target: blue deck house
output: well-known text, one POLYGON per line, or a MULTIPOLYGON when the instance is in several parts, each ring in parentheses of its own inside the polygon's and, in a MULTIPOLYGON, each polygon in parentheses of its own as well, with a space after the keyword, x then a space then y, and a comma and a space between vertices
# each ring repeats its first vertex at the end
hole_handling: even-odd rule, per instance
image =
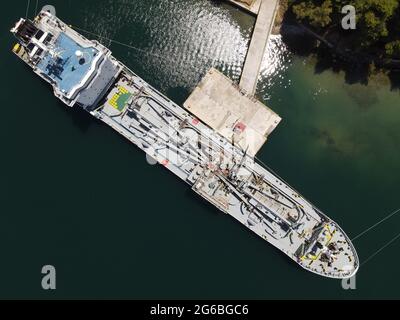
POLYGON ((68 96, 77 85, 81 83, 90 70, 94 59, 99 55, 99 51, 93 47, 84 48, 64 33, 61 33, 57 40, 53 49, 47 53, 37 66, 40 70, 54 81, 62 93, 68 96))

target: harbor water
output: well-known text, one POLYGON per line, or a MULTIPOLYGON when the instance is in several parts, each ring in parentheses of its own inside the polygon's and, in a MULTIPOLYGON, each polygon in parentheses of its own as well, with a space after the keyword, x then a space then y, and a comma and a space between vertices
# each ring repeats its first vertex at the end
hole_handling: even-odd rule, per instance
MULTIPOLYGON (((28 1, 17 0, 3 2, 0 21, 1 57, 0 97, 2 109, 1 142, 0 239, 2 255, 0 270, 0 298, 154 298, 158 299, 193 298, 205 299, 328 298, 350 299, 361 298, 400 298, 398 273, 400 240, 396 238, 400 231, 400 212, 354 240, 362 264, 356 279, 356 290, 344 290, 340 281, 320 277, 302 270, 284 255, 228 216, 224 215, 192 192, 186 185, 162 167, 149 165, 141 151, 79 108, 69 109, 54 97, 49 87, 10 52, 14 42, 9 30, 20 16, 32 18, 45 4, 54 5, 60 18, 87 37, 98 40, 111 48, 114 55, 161 92, 181 105, 210 68, 215 67, 234 80, 239 81, 254 24, 255 18, 222 1, 200 0, 69 0, 28 1), (41 288, 43 265, 54 265, 57 271, 57 290, 50 292, 41 288)), ((354 238, 399 208, 400 154, 400 90, 384 76, 376 76, 367 84, 351 83, 343 73, 316 69, 315 58, 293 53, 280 36, 273 36, 268 44, 256 96, 284 119, 258 155, 261 160, 318 207, 342 226, 350 238, 354 238)))

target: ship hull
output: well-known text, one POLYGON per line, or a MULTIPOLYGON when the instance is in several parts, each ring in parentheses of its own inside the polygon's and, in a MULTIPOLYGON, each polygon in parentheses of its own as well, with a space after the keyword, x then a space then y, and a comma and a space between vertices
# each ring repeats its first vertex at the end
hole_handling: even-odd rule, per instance
POLYGON ((197 118, 187 110, 179 106, 155 89, 112 55, 108 48, 95 41, 88 40, 58 19, 44 11, 32 22, 21 19, 12 31, 20 41, 19 47, 14 47, 14 52, 41 77, 52 85, 56 96, 69 106, 82 107, 93 116, 111 127, 147 154, 148 158, 162 165, 189 185, 193 191, 224 213, 231 216, 266 241, 284 253, 304 269, 322 276, 338 279, 351 277, 357 272, 359 265, 357 254, 349 238, 338 225, 320 211, 284 181, 238 146, 233 144, 197 118))

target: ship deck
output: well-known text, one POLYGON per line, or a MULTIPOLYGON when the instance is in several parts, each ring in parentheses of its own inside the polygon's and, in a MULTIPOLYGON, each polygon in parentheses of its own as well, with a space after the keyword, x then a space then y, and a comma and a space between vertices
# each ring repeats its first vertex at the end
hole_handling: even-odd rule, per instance
POLYGON ((224 212, 230 215, 261 237, 282 251, 304 268, 315 273, 334 278, 340 278, 344 275, 351 275, 355 269, 354 265, 358 263, 352 246, 343 232, 336 224, 320 213, 294 189, 256 162, 240 148, 232 146, 231 142, 199 120, 196 116, 188 113, 158 92, 129 70, 125 69, 108 94, 99 109, 92 113, 136 145, 154 159, 191 186, 196 193, 224 212), (232 178, 226 171, 236 172, 236 178, 232 178), (335 253, 326 256, 330 246, 335 253), (199 145, 199 137, 205 144, 199 145), (329 266, 325 260, 331 259, 329 266))
POLYGON ((53 52, 48 52, 36 67, 56 82, 60 90, 65 93, 69 93, 85 76, 89 71, 92 65, 93 57, 97 55, 99 51, 93 47, 88 48, 84 48, 71 38, 64 33, 60 33, 59 37, 57 38, 53 52), (79 51, 83 54, 80 58, 75 54, 79 51))
MULTIPOLYGON (((215 123, 217 130, 201 120, 187 109, 180 107, 151 86, 112 56, 108 49, 86 39, 49 14, 42 12, 44 19, 38 27, 60 34, 71 35, 77 46, 66 44, 65 56, 59 55, 67 59, 74 49, 92 45, 99 49, 99 57, 105 56, 104 64, 93 64, 90 73, 94 76, 90 82, 79 80, 82 74, 88 74, 89 70, 84 67, 78 72, 75 84, 77 99, 89 93, 97 93, 95 97, 98 101, 92 106, 82 106, 95 117, 107 124, 188 184, 195 192, 225 213, 230 215, 256 234, 286 254, 304 268, 318 274, 338 279, 351 276, 357 271, 359 264, 356 252, 349 239, 339 226, 319 211, 309 202, 285 182, 259 163, 247 152, 248 144, 241 145, 233 144, 229 137, 233 130, 234 134, 246 132, 247 126, 263 134, 270 130, 266 127, 259 127, 252 122, 259 112, 265 112, 266 108, 252 112, 250 118, 240 109, 231 108, 226 117, 220 118, 215 123), (91 89, 92 84, 105 77, 100 88, 91 89), (220 120, 233 116, 239 118, 234 121, 220 120), (230 130, 229 134, 224 133, 226 128, 230 130)), ((51 83, 47 77, 43 77, 34 65, 30 64, 34 71, 45 80, 51 83)), ((218 99, 218 90, 209 87, 212 96, 218 99)), ((69 100, 55 91, 56 96, 69 105, 69 100)), ((54 63, 61 64, 53 53, 53 61, 43 60, 48 64, 54 63)), ((236 105, 236 99, 231 99, 229 105, 236 105)))

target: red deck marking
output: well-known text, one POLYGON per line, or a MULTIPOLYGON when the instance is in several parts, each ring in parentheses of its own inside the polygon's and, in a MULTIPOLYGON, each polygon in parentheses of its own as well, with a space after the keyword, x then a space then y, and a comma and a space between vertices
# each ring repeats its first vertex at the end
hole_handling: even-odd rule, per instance
POLYGON ((195 117, 192 121, 192 124, 196 126, 197 125, 198 125, 200 121, 197 119, 195 117))
POLYGON ((212 163, 208 163, 208 169, 213 170, 215 169, 215 165, 212 163))
POLYGON ((170 161, 166 159, 162 161, 161 164, 166 167, 167 165, 168 167, 169 162, 170 161))
POLYGON ((238 122, 235 126, 234 130, 237 131, 244 132, 246 129, 246 125, 244 123, 240 122, 238 122))

